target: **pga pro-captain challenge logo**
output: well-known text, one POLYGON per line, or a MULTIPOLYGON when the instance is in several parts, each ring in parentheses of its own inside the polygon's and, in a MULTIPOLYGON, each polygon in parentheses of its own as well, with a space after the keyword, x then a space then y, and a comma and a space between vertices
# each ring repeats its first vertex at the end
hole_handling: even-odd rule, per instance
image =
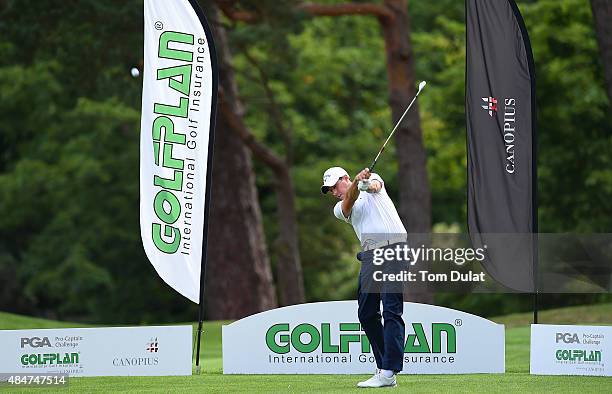
POLYGON ((145 8, 145 43, 141 130, 140 206, 141 235, 146 254, 160 276, 180 293, 196 303, 199 299, 199 286, 209 145, 213 90, 213 76, 210 41, 203 24, 190 2, 174 0, 148 0, 144 2, 145 8))
MULTIPOLYGON (((240 320, 223 327, 223 373, 228 374, 263 374, 267 373, 308 374, 369 374, 376 366, 370 343, 357 318, 357 301, 337 301, 296 305, 263 312, 240 320)), ((437 306, 404 302, 404 318, 406 325, 404 348, 404 373, 445 374, 468 373, 504 373, 504 326, 467 313, 437 306)))

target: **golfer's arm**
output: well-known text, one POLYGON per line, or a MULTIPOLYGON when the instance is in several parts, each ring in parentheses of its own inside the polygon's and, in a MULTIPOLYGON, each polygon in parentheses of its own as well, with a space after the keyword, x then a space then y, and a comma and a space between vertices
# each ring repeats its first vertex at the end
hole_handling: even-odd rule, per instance
POLYGON ((347 192, 346 198, 344 198, 341 205, 343 214, 345 218, 349 217, 354 204, 359 196, 358 183, 356 180, 351 185, 347 192))

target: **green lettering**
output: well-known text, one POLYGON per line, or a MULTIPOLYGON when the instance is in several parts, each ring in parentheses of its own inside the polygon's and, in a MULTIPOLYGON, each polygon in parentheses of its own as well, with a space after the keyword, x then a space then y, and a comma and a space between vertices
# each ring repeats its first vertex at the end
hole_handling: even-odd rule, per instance
POLYGON ((159 146, 160 146, 159 142, 155 142, 154 140, 153 144, 154 150, 154 160, 156 165, 159 165, 159 146))
POLYGON ((416 334, 409 334, 407 337, 404 353, 430 353, 429 345, 426 337, 421 323, 411 323, 416 334), (418 346, 414 343, 418 340, 418 346))
MULTIPOLYGON (((340 334, 340 353, 348 353, 350 346, 349 346, 351 342, 360 342, 360 334, 340 334)), ((341 332, 346 331, 360 331, 360 323, 340 323, 339 327, 341 332)))
POLYGON ((164 145, 162 165, 163 167, 181 170, 184 168, 184 161, 181 159, 176 159, 172 157, 173 145, 174 144, 166 143, 164 145))
POLYGON ((285 334, 279 335, 279 340, 282 341, 283 345, 279 345, 275 340, 276 334, 282 331, 289 331, 289 324, 283 323, 281 324, 276 324, 270 327, 266 333, 266 343, 269 349, 274 352, 278 354, 284 354, 290 351, 289 339, 289 335, 285 334))
POLYGON ((157 70, 157 80, 168 79, 169 86, 173 89, 186 96, 188 96, 190 91, 190 85, 191 79, 192 67, 189 63, 189 65, 183 65, 166 68, 157 70), (180 81, 173 77, 177 77, 180 76, 180 81))
POLYGON ((159 45, 159 51, 158 53, 159 57, 190 62, 193 60, 193 53, 189 51, 179 50, 170 48, 169 45, 172 42, 176 42, 186 44, 193 45, 194 41, 194 35, 171 31, 167 31, 160 34, 159 45))
POLYGON ((291 336, 291 342, 294 348, 298 351, 302 353, 308 353, 312 352, 317 349, 320 343, 320 335, 318 330, 312 324, 302 323, 293 329, 291 336), (310 342, 304 344, 301 339, 301 334, 307 333, 310 337, 310 342))
POLYGON ((186 142, 186 138, 185 134, 181 133, 176 133, 174 130, 174 125, 171 119, 165 116, 159 116, 154 120, 152 133, 154 141, 161 141, 162 129, 164 130, 164 136, 163 141, 169 143, 176 143, 184 145, 186 142))
POLYGON ((152 223, 152 234, 153 242, 157 249, 165 253, 171 254, 177 252, 181 238, 179 229, 168 225, 164 225, 164 235, 167 237, 173 237, 173 240, 170 244, 164 241, 161 235, 161 225, 157 223, 152 223))
POLYGON ((154 210, 158 218, 162 220, 165 224, 172 224, 176 222, 180 215, 181 210, 181 206, 179 201, 177 197, 170 192, 165 190, 160 190, 156 195, 154 201, 154 210), (164 205, 166 201, 170 206, 170 211, 166 212, 164 205))
POLYGON ((189 99, 184 97, 180 98, 180 102, 179 106, 175 106, 163 104, 155 103, 154 106, 154 113, 162 115, 174 116, 184 118, 186 118, 188 114, 188 109, 189 99))
POLYGON ((441 353, 442 332, 446 332, 447 353, 456 353, 456 332, 454 326, 450 324, 446 323, 432 323, 432 343, 433 353, 441 353))
POLYGON ((179 191, 182 190, 183 178, 183 172, 174 170, 174 179, 168 179, 155 175, 154 178, 154 185, 159 186, 165 189, 175 190, 179 191))
POLYGON ((338 353, 339 349, 338 345, 331 345, 330 323, 323 323, 321 326, 322 348, 322 353, 338 353))

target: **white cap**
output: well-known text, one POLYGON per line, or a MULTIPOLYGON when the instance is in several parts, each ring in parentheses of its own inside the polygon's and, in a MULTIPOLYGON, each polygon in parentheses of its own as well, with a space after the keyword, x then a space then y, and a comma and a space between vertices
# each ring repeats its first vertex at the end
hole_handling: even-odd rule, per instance
POLYGON ((323 184, 320 191, 324 194, 328 193, 329 188, 335 185, 339 179, 344 176, 348 176, 348 174, 343 168, 339 167, 332 167, 324 172, 323 177, 323 184))

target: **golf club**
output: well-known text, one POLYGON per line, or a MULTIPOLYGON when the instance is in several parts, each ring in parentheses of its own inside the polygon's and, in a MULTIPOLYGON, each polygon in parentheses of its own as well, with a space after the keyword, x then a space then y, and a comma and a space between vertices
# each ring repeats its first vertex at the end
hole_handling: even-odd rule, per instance
POLYGON ((422 81, 419 85, 418 91, 398 121, 376 156, 369 169, 370 172, 373 172, 375 166, 379 157, 384 150, 387 144, 402 121, 405 116, 410 109, 422 90, 426 86, 426 81, 422 81))

